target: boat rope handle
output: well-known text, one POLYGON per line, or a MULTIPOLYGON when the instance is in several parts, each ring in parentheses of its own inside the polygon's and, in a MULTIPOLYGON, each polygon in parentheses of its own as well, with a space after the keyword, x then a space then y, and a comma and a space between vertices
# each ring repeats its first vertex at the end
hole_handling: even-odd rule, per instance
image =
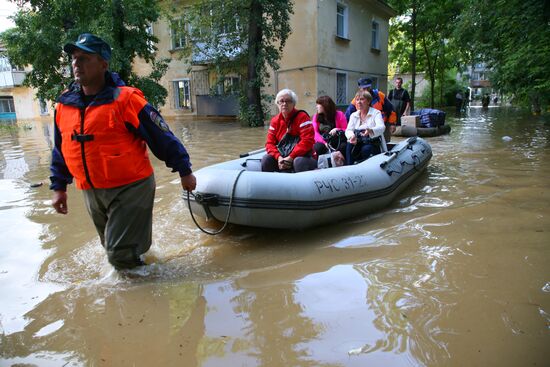
POLYGON ((228 212, 225 219, 223 226, 218 230, 212 232, 205 229, 201 227, 195 218, 191 208, 190 201, 190 195, 196 196, 189 191, 187 191, 187 205, 193 221, 197 227, 203 232, 209 235, 216 235, 221 233, 226 227, 229 222, 229 220, 232 208, 232 204, 235 191, 238 180, 242 173, 246 171, 245 168, 239 172, 234 181, 229 202, 228 212))

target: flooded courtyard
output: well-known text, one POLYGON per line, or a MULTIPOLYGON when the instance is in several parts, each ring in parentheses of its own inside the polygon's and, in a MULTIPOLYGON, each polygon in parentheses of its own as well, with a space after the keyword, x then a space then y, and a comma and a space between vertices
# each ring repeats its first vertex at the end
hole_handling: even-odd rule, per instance
MULTIPOLYGON (((187 208, 177 175, 153 158, 157 183, 153 230, 153 246, 146 260, 152 264, 128 273, 116 273, 108 263, 85 207, 81 193, 70 186, 67 217, 56 214, 50 204, 49 173, 52 129, 51 121, 30 121, 0 126, 0 224, 3 231, 0 244, 0 366, 340 366, 548 366, 550 358, 550 121, 509 108, 471 108, 461 116, 447 115, 451 134, 428 139, 434 155, 426 171, 387 208, 368 216, 305 231, 270 230, 232 226, 218 236, 208 236, 195 227, 187 208)), ((170 121, 171 130, 186 144, 195 169, 230 159, 264 145, 266 128, 242 128, 235 121, 170 121)), ((220 224, 201 221, 202 225, 214 229, 220 224)))

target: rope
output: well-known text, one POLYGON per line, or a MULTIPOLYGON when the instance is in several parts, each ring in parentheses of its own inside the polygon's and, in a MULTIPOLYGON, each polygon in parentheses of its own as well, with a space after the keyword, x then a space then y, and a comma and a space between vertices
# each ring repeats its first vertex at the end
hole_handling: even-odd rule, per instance
POLYGON ((235 191, 238 180, 240 176, 245 171, 244 169, 239 172, 234 181, 231 193, 229 204, 228 212, 225 219, 223 226, 218 230, 211 232, 201 227, 196 220, 191 208, 190 201, 190 193, 195 199, 195 195, 188 191, 187 192, 187 205, 193 221, 197 227, 203 232, 209 235, 216 235, 222 232, 226 227, 229 222, 229 220, 232 208, 232 204, 235 191))

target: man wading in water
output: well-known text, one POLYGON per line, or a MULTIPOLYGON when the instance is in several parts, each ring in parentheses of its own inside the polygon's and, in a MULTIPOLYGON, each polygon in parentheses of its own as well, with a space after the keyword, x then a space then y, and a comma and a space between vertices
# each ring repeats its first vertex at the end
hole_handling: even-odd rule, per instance
POLYGON ((116 73, 108 72, 111 48, 106 42, 92 34, 86 33, 80 35, 75 43, 69 43, 64 46, 64 51, 71 55, 75 80, 58 98, 54 121, 55 133, 51 167, 51 188, 54 192, 52 205, 58 213, 68 214, 66 187, 75 179, 77 188, 83 190, 86 207, 93 221, 111 264, 118 270, 144 265, 142 255, 150 249, 152 237, 152 214, 155 189, 154 173, 147 152, 147 147, 173 171, 179 173, 183 190, 193 191, 196 186, 196 179, 192 172, 188 153, 179 140, 174 136, 161 116, 145 99, 142 92, 138 89, 126 86, 116 73))

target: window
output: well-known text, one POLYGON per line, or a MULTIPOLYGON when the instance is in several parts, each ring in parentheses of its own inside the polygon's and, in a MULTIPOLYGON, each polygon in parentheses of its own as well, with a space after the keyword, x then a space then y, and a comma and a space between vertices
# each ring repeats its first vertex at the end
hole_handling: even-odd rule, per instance
POLYGON ((337 13, 337 31, 336 33, 337 37, 344 38, 348 39, 348 9, 345 5, 338 3, 337 4, 337 9, 336 7, 337 13))
POLYGON ((336 104, 339 105, 345 104, 348 102, 347 99, 347 74, 343 73, 336 73, 336 104))
POLYGON ((172 49, 177 49, 185 47, 186 43, 185 30, 185 24, 183 19, 180 19, 172 21, 171 26, 171 33, 172 49))
POLYGON ((373 20, 372 23, 372 39, 371 48, 374 49, 378 50, 380 49, 379 38, 379 24, 378 22, 373 20))
POLYGON ((42 98, 39 99, 40 110, 40 114, 43 115, 48 115, 48 109, 46 101, 42 98))
POLYGON ((216 85, 216 94, 221 95, 225 95, 236 94, 238 91, 240 87, 240 78, 238 77, 226 77, 216 85))
POLYGON ((372 85, 373 89, 378 89, 378 78, 373 76, 367 76, 372 80, 373 84, 372 85))
POLYGON ((0 113, 15 113, 15 109, 13 97, 0 97, 0 113))
MULTIPOLYGON (((155 51, 155 46, 153 41, 151 40, 150 39, 147 43, 148 50, 150 53, 154 53, 155 51)), ((153 25, 152 23, 148 23, 146 28, 146 32, 149 36, 153 36, 154 35, 153 30, 153 25)))
POLYGON ((13 70, 12 69, 11 65, 7 57, 2 57, 4 56, 0 57, 0 72, 9 71, 13 70))
MULTIPOLYGON (((238 32, 239 28, 239 18, 238 14, 233 14, 231 18, 231 16, 224 22, 223 22, 217 30, 219 34, 224 35, 230 34, 238 32)), ((220 10, 221 14, 226 14, 225 5, 222 3, 220 4, 221 8, 220 10)), ((217 10, 212 10, 215 11, 217 10)))
POLYGON ((191 102, 190 83, 190 79, 185 79, 181 80, 175 81, 172 83, 174 84, 175 106, 178 109, 191 109, 191 102))

